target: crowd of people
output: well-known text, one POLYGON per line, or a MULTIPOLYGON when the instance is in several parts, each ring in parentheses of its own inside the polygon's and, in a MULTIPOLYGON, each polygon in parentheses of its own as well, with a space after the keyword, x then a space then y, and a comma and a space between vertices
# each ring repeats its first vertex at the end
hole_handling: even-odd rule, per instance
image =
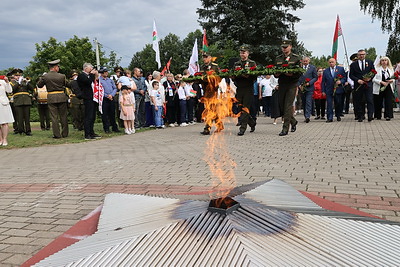
MULTIPOLYGON (((140 68, 134 68, 132 72, 121 67, 114 68, 114 74, 110 76, 110 70, 104 67, 97 70, 91 63, 84 63, 81 71, 72 71, 68 78, 59 72, 60 59, 48 62, 49 71, 41 76, 36 84, 23 77, 23 70, 15 69, 5 76, 0 77, 0 145, 7 146, 8 123, 13 123, 14 134, 32 135, 30 123, 30 109, 34 98, 37 102, 41 130, 53 130, 53 138, 64 138, 68 136, 68 113, 72 116, 73 127, 79 131, 83 130, 85 140, 100 138, 100 134, 94 132, 94 124, 97 114, 101 115, 104 133, 119 132, 122 127, 128 135, 143 127, 153 127, 160 129, 167 127, 185 127, 203 121, 205 126, 201 134, 209 136, 213 123, 218 133, 224 129, 221 115, 217 104, 210 99, 225 97, 228 92, 232 102, 232 113, 226 114, 238 116, 239 136, 244 135, 248 125, 251 133, 255 131, 257 116, 272 117, 272 123, 276 125, 281 117, 283 126, 279 135, 283 136, 296 131, 297 121, 294 116, 297 111, 303 113, 305 123, 309 123, 313 115, 315 120, 340 121, 344 114, 348 114, 352 102, 355 118, 359 122, 385 119, 389 122, 393 117, 394 107, 398 101, 400 62, 393 66, 388 57, 381 57, 377 64, 366 58, 366 51, 362 49, 350 57, 351 63, 347 71, 332 58, 328 60, 329 67, 325 69, 311 64, 309 56, 301 58, 291 52, 291 40, 284 40, 281 46, 283 53, 276 58, 275 66, 300 66, 305 69, 303 73, 277 73, 273 75, 254 76, 248 75, 221 79, 218 86, 210 87, 208 81, 192 82, 183 82, 184 78, 189 76, 188 69, 177 75, 168 72, 165 76, 157 70, 145 75, 140 68)), ((240 46, 239 60, 231 67, 245 69, 255 67, 257 63, 249 59, 250 51, 249 46, 240 46)), ((208 52, 203 52, 201 71, 210 75, 210 71, 217 75, 220 70, 208 52)))

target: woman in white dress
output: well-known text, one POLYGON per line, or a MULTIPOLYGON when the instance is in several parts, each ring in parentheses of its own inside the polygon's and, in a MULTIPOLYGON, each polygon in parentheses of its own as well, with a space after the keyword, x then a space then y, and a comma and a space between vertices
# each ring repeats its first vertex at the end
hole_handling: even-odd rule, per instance
POLYGON ((8 81, 7 77, 3 76, 1 77, 0 78, 0 145, 3 146, 7 146, 8 144, 7 140, 8 130, 8 123, 10 123, 14 122, 14 118, 12 112, 9 102, 9 100, 6 94, 6 93, 10 93, 12 92, 12 88, 8 81))

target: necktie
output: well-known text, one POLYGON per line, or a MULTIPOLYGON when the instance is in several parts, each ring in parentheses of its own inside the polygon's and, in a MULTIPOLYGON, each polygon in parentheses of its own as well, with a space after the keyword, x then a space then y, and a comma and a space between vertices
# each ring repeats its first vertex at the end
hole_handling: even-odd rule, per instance
POLYGON ((365 61, 363 59, 362 64, 362 71, 366 70, 365 69, 365 61))
POLYGON ((334 76, 334 68, 331 68, 331 74, 333 78, 334 76))

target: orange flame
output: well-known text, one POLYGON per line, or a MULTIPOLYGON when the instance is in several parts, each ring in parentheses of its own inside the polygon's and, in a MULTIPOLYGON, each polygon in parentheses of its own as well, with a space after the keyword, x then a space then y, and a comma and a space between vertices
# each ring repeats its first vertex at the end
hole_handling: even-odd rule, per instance
MULTIPOLYGON (((203 100, 205 107, 205 109, 202 116, 206 124, 211 127, 213 122, 215 122, 216 128, 215 132, 220 133, 211 135, 207 142, 204 160, 208 163, 213 179, 213 186, 218 188, 217 198, 223 198, 229 195, 229 193, 236 185, 236 181, 234 171, 236 164, 229 154, 224 136, 221 132, 224 129, 223 122, 228 116, 233 116, 232 110, 232 106, 235 100, 233 91, 231 93, 229 85, 225 92, 219 89, 219 85, 222 79, 218 76, 212 75, 208 75, 208 82, 203 100)), ((213 198, 216 196, 211 196, 209 197, 213 198)), ((217 206, 221 204, 218 202, 217 206)))

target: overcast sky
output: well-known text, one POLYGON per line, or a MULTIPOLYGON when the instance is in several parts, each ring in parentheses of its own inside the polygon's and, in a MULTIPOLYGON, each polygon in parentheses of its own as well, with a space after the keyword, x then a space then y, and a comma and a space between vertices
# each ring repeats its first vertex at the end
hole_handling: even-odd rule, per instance
MULTIPOLYGON (((76 35, 81 38, 87 36, 91 40, 97 38, 104 47, 107 55, 113 49, 122 60, 121 65, 125 67, 129 64, 134 53, 141 50, 147 42, 151 44, 152 22, 155 18, 160 39, 172 32, 184 39, 188 33, 200 28, 197 19, 196 9, 201 6, 199 0, 186 1, 182 0, 156 1, 132 0, 119 1, 91 0, 34 0, 19 2, 8 0, 1 0, 1 6, 3 11, 0 17, 0 70, 12 67, 25 68, 36 53, 35 43, 47 42, 51 36, 63 42, 76 35)), ((340 16, 343 32, 349 55, 361 48, 375 47, 378 54, 384 55, 386 49, 388 34, 381 34, 379 20, 372 23, 371 16, 360 11, 358 0, 319 1, 315 0, 304 0, 306 7, 300 11, 292 12, 302 20, 295 27, 299 35, 299 40, 304 42, 306 48, 312 51, 315 56, 327 55, 331 53, 334 28, 337 14, 340 16)), ((338 57, 339 61, 343 61, 344 53, 342 38, 340 39, 338 57)))

